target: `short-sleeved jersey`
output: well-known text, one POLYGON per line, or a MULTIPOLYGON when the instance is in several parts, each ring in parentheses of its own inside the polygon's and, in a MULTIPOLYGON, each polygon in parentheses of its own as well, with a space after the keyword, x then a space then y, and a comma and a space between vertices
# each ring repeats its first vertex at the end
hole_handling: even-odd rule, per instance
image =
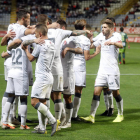
MULTIPOLYGON (((83 54, 75 54, 74 59, 75 63, 74 61, 74 71, 86 71, 86 65, 84 53, 83 54)), ((85 50, 89 50, 90 49, 90 45, 91 45, 90 41, 86 36, 82 35, 78 36, 76 38, 79 43, 81 48, 83 51, 84 52, 85 50)))
POLYGON ((93 44, 97 47, 101 45, 101 53, 100 64, 98 72, 98 74, 105 74, 112 75, 116 75, 120 74, 118 64, 118 57, 119 49, 114 45, 104 45, 105 42, 109 41, 114 42, 118 42, 122 40, 118 38, 114 35, 116 34, 113 34, 112 37, 106 40, 105 38, 102 38, 95 42, 93 44))
POLYGON ((9 72, 8 77, 15 78, 15 79, 19 79, 23 80, 24 78, 28 78, 28 61, 29 61, 24 50, 20 47, 22 46, 17 47, 19 48, 13 49, 11 50, 12 58, 12 67, 9 72))
MULTIPOLYGON (((95 43, 98 39, 99 41, 101 38, 105 38, 105 37, 102 32, 94 38, 92 39, 95 43)), ((121 40, 121 36, 120 33, 116 32, 114 32, 113 35, 120 40, 121 40)))
POLYGON ((53 75, 57 75, 61 72, 59 71, 62 71, 62 66, 60 56, 60 47, 61 43, 63 40, 64 39, 67 37, 69 37, 71 35, 72 31, 59 29, 49 29, 48 31, 48 35, 47 33, 49 39, 55 44, 56 52, 53 65, 52 68, 52 73, 53 75))
MULTIPOLYGON (((22 41, 31 40, 36 39, 35 35, 30 35, 32 34, 22 37, 21 38, 22 41)), ((28 71, 32 71, 32 64, 28 59, 28 71)), ((34 43, 30 44, 32 45, 28 45, 29 52, 30 52, 30 48, 33 47, 33 48, 37 45, 34 43)))
MULTIPOLYGON (((11 30, 16 33, 16 35, 12 40, 11 38, 8 42, 8 46, 13 40, 20 38, 24 36, 24 31, 25 33, 26 27, 23 25, 21 25, 17 23, 12 23, 14 24, 10 24, 8 27, 7 33, 8 32, 11 30)), ((7 58, 4 63, 4 65, 11 66, 12 62, 11 64, 12 60, 12 58, 10 57, 11 58, 7 58)))
POLYGON ((123 32, 120 32, 121 37, 122 39, 122 43, 125 48, 126 46, 126 39, 128 39, 127 34, 123 32))
POLYGON ((49 78, 49 74, 51 74, 52 65, 54 60, 55 54, 55 47, 53 42, 49 40, 45 40, 45 43, 41 45, 37 44, 36 45, 35 49, 33 50, 32 55, 37 58, 38 58, 37 60, 35 73, 35 77, 38 78, 42 78, 40 79, 45 80, 49 78))
POLYGON ((76 48, 77 47, 77 43, 80 44, 76 41, 78 41, 77 38, 78 37, 71 36, 71 37, 64 39, 61 44, 60 49, 61 63, 62 61, 63 71, 69 72, 67 71, 73 71, 73 64, 74 56, 75 54, 71 52, 68 51, 66 55, 65 54, 65 58, 62 58, 62 54, 61 56, 63 50, 67 47, 72 48, 76 48))

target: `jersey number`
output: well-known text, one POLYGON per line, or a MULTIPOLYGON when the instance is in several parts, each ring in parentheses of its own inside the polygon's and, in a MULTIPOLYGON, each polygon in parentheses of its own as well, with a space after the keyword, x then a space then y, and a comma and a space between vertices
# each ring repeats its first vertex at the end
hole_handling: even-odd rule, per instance
POLYGON ((22 50, 18 48, 19 49, 12 50, 12 64, 22 65, 21 64, 23 63, 18 60, 22 57, 22 50))

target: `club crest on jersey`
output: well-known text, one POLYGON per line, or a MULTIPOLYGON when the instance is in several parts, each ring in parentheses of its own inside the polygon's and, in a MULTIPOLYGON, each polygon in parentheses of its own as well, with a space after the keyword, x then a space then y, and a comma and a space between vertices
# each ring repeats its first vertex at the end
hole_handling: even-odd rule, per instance
POLYGON ((67 43, 66 39, 63 43, 63 45, 66 45, 67 43))

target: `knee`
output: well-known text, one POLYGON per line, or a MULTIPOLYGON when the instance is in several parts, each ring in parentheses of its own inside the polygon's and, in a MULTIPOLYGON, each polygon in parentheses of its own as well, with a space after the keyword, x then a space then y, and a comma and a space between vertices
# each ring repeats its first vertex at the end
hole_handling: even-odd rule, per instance
POLYGON ((64 98, 66 102, 67 103, 65 104, 70 103, 72 102, 71 95, 64 95, 64 98))

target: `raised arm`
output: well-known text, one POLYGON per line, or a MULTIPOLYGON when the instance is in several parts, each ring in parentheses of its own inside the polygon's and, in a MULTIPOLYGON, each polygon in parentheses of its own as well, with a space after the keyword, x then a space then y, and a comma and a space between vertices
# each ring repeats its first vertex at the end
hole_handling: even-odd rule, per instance
POLYGON ((16 35, 14 31, 13 33, 11 29, 2 39, 1 42, 1 46, 3 46, 7 45, 9 39, 11 38, 12 40, 16 35))
POLYGON ((87 36, 87 34, 92 35, 89 30, 74 30, 71 34, 71 36, 76 36, 83 35, 87 36))
POLYGON ((4 52, 4 50, 1 55, 2 58, 7 58, 11 56, 8 52, 4 52))

